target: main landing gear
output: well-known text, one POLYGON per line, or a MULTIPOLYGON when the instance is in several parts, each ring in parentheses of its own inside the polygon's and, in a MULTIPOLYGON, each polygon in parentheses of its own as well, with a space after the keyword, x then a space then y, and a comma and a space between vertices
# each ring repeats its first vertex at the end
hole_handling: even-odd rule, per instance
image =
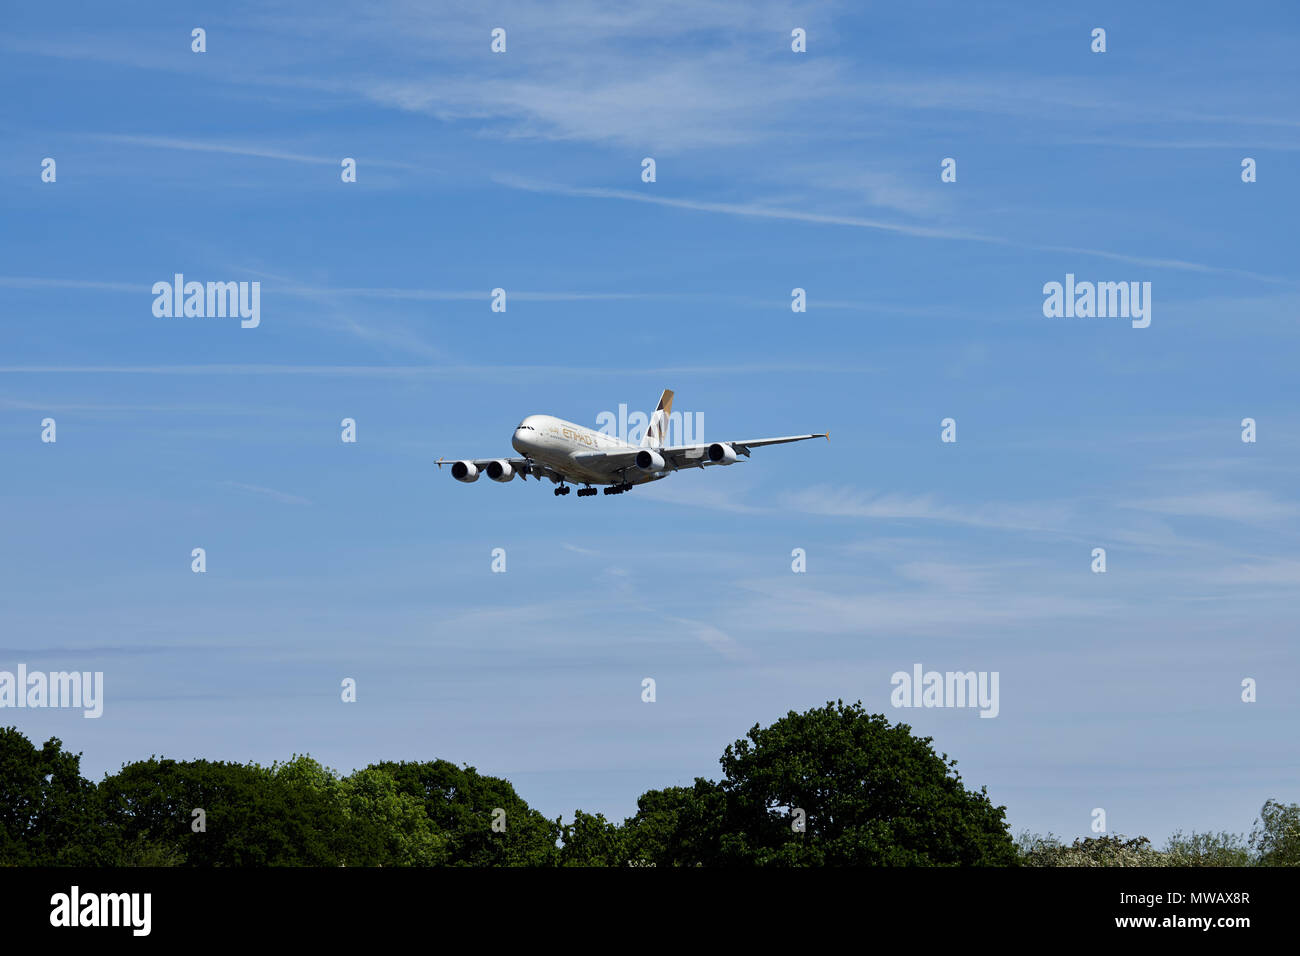
MULTIPOLYGON (((625 482, 603 488, 603 493, 607 495, 614 494, 621 494, 632 489, 633 485, 629 483, 625 482)), ((577 496, 584 497, 596 495, 599 489, 589 486, 577 488, 577 496)), ((557 496, 567 495, 573 490, 572 486, 561 484, 554 489, 553 494, 557 496)))

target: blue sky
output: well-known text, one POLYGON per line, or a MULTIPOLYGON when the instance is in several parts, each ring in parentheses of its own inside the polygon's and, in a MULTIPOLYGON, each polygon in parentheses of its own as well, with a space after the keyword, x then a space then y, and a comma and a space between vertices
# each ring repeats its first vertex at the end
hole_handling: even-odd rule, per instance
POLYGON ((95 777, 148 754, 267 762, 304 751, 345 772, 379 759, 451 759, 512 780, 526 800, 552 817, 580 808, 622 819, 644 790, 718 775, 718 754, 751 726, 842 697, 912 724, 1007 809, 1012 827, 1084 836, 1098 806, 1112 831, 1163 838, 1177 828, 1246 830, 1265 798, 1297 799, 1299 541, 1296 232, 1300 18, 1290 3, 1263 3, 1232 19, 1216 4, 1058 9, 1026 4, 792 4, 719 2, 654 4, 134 4, 127 11, 59 2, 13 9, 0 36, 0 216, 0 541, 0 668, 104 670, 105 716, 33 710, 0 714, 35 739, 59 735, 95 777), (742 466, 687 474, 616 498, 554 498, 546 485, 457 485, 432 459, 509 453, 511 428, 527 413, 548 413, 589 424, 621 403, 648 412, 665 386, 715 440, 831 430, 833 441, 761 450, 742 466), (963 709, 892 709, 890 675, 914 665, 1001 674, 998 718, 963 709), (150 286, 179 272, 199 281, 260 281, 262 321, 154 318, 150 286), (1069 273, 1088 281, 1150 281, 1153 320, 1044 318, 1042 286, 1069 273), (358 703, 339 702, 340 679, 358 680, 358 703), (358 182, 340 182, 341 157, 358 159, 358 182), (190 573, 191 548, 207 549, 208 573, 190 573), (790 52, 791 28, 807 29, 808 53, 790 52), (490 53, 490 30, 507 29, 507 53, 490 53), (57 419, 57 444, 39 441, 43 417, 57 419), (1090 572, 1092 548, 1107 549, 1107 574, 1090 572), (357 420, 357 444, 339 441, 343 417, 357 420), (957 159, 957 182, 939 182, 942 158, 957 159), (808 312, 790 312, 792 288, 807 289, 808 312), (190 52, 192 28, 207 29, 207 53, 190 52), (1107 53, 1090 52, 1092 28, 1107 29, 1107 53), (507 289, 508 312, 489 311, 494 287, 507 289), (807 550, 807 573, 791 573, 791 549, 807 550), (957 420, 957 443, 939 441, 944 417, 957 420), (1258 442, 1240 441, 1243 417, 1257 420, 1258 442), (57 160, 57 182, 40 182, 42 158, 57 160), (657 159, 657 182, 640 181, 644 156, 657 159), (1241 182, 1242 158, 1256 159, 1258 182, 1241 182), (657 680, 657 702, 641 702, 642 678, 657 680), (1258 702, 1240 701, 1246 677, 1258 680, 1258 702))

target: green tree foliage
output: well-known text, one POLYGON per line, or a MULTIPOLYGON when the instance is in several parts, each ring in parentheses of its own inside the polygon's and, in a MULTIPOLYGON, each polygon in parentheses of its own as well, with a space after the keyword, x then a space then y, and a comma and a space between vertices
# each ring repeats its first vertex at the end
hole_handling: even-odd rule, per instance
POLYGON ((688 866, 719 864, 723 862, 721 843, 727 822, 727 796, 719 784, 698 777, 692 788, 677 787, 648 791, 639 798, 637 814, 623 823, 625 859, 629 865, 688 866))
POLYGON ((346 818, 341 803, 333 796, 254 764, 151 759, 128 764, 98 785, 106 822, 130 847, 142 839, 181 853, 190 866, 332 865, 338 860, 340 836, 347 833, 346 818), (192 831, 193 810, 202 809, 206 815, 206 833, 192 831))
POLYGON ((1173 833, 1162 851, 1155 850, 1145 836, 1128 839, 1119 834, 1076 840, 1068 847, 1051 834, 1040 836, 1024 831, 1017 839, 1017 852, 1020 863, 1029 866, 1073 866, 1096 867, 1131 866, 1230 867, 1253 865, 1253 857, 1241 835, 1226 832, 1185 834, 1180 831, 1173 833))
POLYGON ((399 791, 419 801, 432 825, 446 837, 445 862, 450 865, 479 866, 533 866, 554 865, 557 861, 558 824, 548 819, 521 799, 507 780, 479 774, 473 767, 460 768, 444 759, 427 762, 384 762, 367 769, 381 771, 393 777, 399 791), (492 826, 496 810, 503 811, 504 831, 493 831, 492 826))
POLYGON ((1178 830, 1169 839, 1163 852, 1172 866, 1238 867, 1250 865, 1252 861, 1250 850, 1241 835, 1224 832, 1214 833, 1210 832, 1185 834, 1178 830))
POLYGON ((1300 805, 1267 800, 1247 844, 1231 833, 1174 833, 1164 851, 1155 851, 1145 837, 1102 836, 1076 840, 1068 847, 1055 837, 1023 833, 1013 844, 1001 808, 963 785, 953 762, 903 725, 840 701, 758 726, 726 748, 721 758, 723 779, 644 792, 635 814, 621 824, 578 810, 571 824, 548 820, 519 797, 510 782, 444 761, 377 763, 344 777, 304 755, 267 768, 249 764, 152 758, 125 765, 97 786, 80 775, 80 754, 68 754, 54 737, 38 749, 14 728, 0 729, 0 865, 189 866, 805 866, 838 865, 1224 866, 1300 864, 1300 805), (194 809, 206 811, 205 832, 192 828, 194 809), (796 810, 802 811, 803 831, 791 826, 796 810))
POLYGON ((577 809, 573 824, 561 825, 562 846, 559 852, 559 864, 563 866, 585 866, 606 867, 623 865, 626 859, 623 832, 619 826, 606 820, 602 814, 592 815, 577 809))
POLYGON ((1270 799, 1263 806, 1250 838, 1251 847, 1258 857, 1258 864, 1266 866, 1300 866, 1300 804, 1286 804, 1270 799))
POLYGON ((933 751, 930 738, 914 737, 906 724, 891 724, 884 716, 867 714, 860 702, 848 706, 839 701, 800 714, 792 712, 766 729, 755 726, 746 737, 727 747, 721 759, 726 808, 721 847, 722 862, 739 864, 824 865, 1004 865, 1015 861, 1015 850, 1004 819, 1005 808, 992 805, 983 787, 978 793, 966 789, 954 768, 957 762, 933 751), (793 833, 791 823, 795 807, 806 813, 806 833, 793 833))
POLYGON ((1042 838, 1024 832, 1017 841, 1018 861, 1024 865, 1046 867, 1147 867, 1172 865, 1168 856, 1154 849, 1146 836, 1127 839, 1119 834, 1077 839, 1068 847, 1050 834, 1042 838))
POLYGON ((59 738, 51 738, 39 750, 14 727, 0 728, 0 863, 11 865, 96 865, 106 861, 104 850, 97 844, 95 787, 80 776, 80 754, 65 753, 59 738))
POLYGON ((1018 864, 1029 866, 1049 866, 1066 865, 1063 861, 1070 848, 1064 845, 1059 838, 1050 832, 1044 836, 1023 830, 1015 841, 1018 864))
POLYGON ((430 866, 448 863, 447 838, 425 812, 424 804, 417 796, 401 790, 393 776, 382 767, 370 767, 355 773, 339 782, 339 791, 346 812, 347 850, 342 863, 359 866, 430 866))
POLYGON ((727 747, 720 761, 725 775, 719 783, 698 778, 693 787, 649 791, 638 802, 638 813, 624 823, 626 863, 657 866, 1002 865, 1015 862, 1016 854, 1004 820, 1005 808, 992 806, 985 791, 966 790, 952 760, 932 750, 931 739, 912 736, 910 728, 841 701, 802 713, 791 712, 765 729, 755 725, 746 737, 727 747), (795 811, 802 810, 803 832, 794 829, 795 811))

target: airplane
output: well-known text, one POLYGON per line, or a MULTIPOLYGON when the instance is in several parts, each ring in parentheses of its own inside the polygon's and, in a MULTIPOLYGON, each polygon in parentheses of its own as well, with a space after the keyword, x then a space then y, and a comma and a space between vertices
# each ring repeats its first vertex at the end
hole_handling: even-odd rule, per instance
POLYGON ((638 485, 660 480, 681 469, 735 464, 741 456, 749 458, 751 448, 801 441, 819 437, 829 439, 829 433, 811 434, 750 440, 665 446, 674 392, 665 389, 637 447, 611 435, 547 415, 528 415, 515 429, 511 443, 521 457, 452 460, 436 459, 439 469, 449 463, 453 479, 465 483, 475 482, 483 472, 493 481, 503 483, 519 478, 551 479, 556 496, 568 495, 572 484, 579 484, 578 497, 594 496, 602 485, 604 495, 625 493, 638 485))

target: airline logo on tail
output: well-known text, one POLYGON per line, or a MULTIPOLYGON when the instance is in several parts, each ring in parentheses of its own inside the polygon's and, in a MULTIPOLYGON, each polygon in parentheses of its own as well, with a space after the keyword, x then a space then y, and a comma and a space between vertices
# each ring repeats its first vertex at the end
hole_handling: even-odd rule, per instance
POLYGON ((641 447, 648 447, 657 448, 662 447, 667 443, 670 418, 674 393, 670 390, 664 390, 655 411, 652 415, 641 442, 641 447))

